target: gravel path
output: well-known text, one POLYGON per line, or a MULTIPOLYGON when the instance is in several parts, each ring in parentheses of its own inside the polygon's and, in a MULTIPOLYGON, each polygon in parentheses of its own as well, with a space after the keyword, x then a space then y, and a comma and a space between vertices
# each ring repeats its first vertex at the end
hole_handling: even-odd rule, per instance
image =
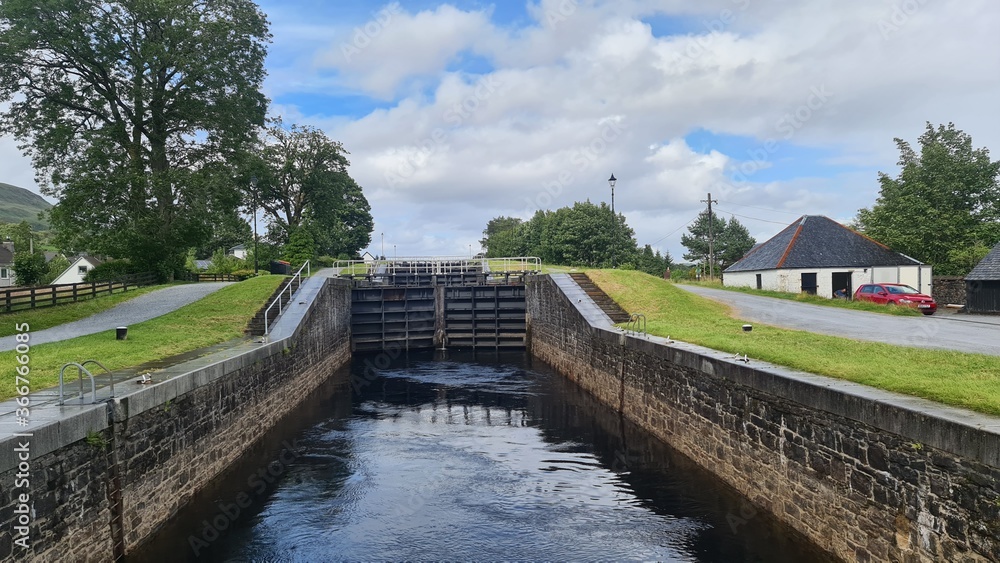
POLYGON ((1000 318, 987 316, 959 315, 940 310, 932 316, 906 317, 828 307, 705 287, 677 284, 676 287, 732 306, 743 320, 842 337, 907 346, 993 355, 1000 355, 1000 318))
MULTIPOLYGON (((154 291, 119 304, 112 308, 81 320, 30 333, 30 342, 31 346, 88 335, 138 323, 166 314, 198 300, 232 283, 233 282, 206 282, 172 286, 154 291)), ((17 344, 14 336, 0 337, 0 351, 13 350, 17 344)))

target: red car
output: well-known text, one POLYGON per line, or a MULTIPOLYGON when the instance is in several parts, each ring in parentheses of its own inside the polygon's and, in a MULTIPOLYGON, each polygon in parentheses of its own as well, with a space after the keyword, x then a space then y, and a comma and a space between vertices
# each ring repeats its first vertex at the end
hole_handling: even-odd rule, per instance
POLYGON ((922 293, 910 286, 902 284, 881 283, 879 284, 866 284, 859 286, 854 295, 855 300, 891 305, 903 305, 917 308, 921 312, 926 315, 931 315, 936 311, 937 305, 933 298, 922 293))

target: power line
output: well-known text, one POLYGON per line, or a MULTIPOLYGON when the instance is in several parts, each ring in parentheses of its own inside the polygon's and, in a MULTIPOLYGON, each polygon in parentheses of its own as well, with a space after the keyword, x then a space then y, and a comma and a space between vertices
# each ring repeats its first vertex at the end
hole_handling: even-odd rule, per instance
POLYGON ((673 231, 650 244, 651 247, 671 236, 682 229, 686 227, 692 223, 697 220, 698 216, 696 216, 690 220, 673 231))
POLYGON ((788 222, 783 222, 767 220, 738 214, 726 210, 718 209, 719 212, 726 213, 739 217, 752 220, 770 223, 782 225, 786 225, 787 227, 788 222))
POLYGON ((773 212, 782 213, 793 215, 801 215, 801 212, 797 212, 785 211, 755 206, 735 203, 736 202, 721 201, 720 199, 720 203, 730 204, 735 205, 741 207, 746 207, 761 210, 773 212))

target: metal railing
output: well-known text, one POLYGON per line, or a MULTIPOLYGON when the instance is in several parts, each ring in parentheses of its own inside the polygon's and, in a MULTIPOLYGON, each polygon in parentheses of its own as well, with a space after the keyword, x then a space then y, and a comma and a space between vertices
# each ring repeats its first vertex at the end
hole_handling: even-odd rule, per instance
POLYGON ((644 314, 638 313, 632 313, 628 322, 627 320, 625 329, 626 333, 630 333, 643 335, 647 335, 646 324, 646 318, 644 314))
POLYGON ((337 260, 334 265, 342 276, 373 276, 422 273, 435 274, 482 272, 490 274, 511 272, 524 273, 541 272, 541 260, 537 257, 470 258, 466 257, 399 257, 391 259, 359 260, 337 260))
POLYGON ((85 397, 83 379, 83 374, 86 373, 90 380, 91 386, 92 399, 91 403, 97 403, 96 385, 93 374, 84 366, 91 363, 95 364, 108 373, 110 380, 110 398, 114 397, 114 374, 98 361, 91 359, 81 363, 71 362, 64 364, 60 370, 59 375, 59 405, 64 405, 65 401, 64 396, 64 373, 67 368, 72 367, 76 367, 78 371, 79 393, 78 397, 82 403, 85 397))
POLYGON ((290 302, 294 294, 301 286, 302 280, 302 270, 306 270, 306 277, 311 276, 311 270, 310 261, 306 261, 296 272, 288 282, 286 286, 277 295, 264 312, 264 334, 266 338, 270 331, 269 315, 272 309, 277 305, 278 309, 275 320, 283 313, 283 307, 282 298, 288 291, 288 299, 290 302), (294 283, 295 289, 292 289, 294 283))

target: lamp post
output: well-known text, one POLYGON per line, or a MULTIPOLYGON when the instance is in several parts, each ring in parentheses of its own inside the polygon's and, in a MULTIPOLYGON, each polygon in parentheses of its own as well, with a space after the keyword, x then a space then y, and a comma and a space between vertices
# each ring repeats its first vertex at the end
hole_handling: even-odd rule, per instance
POLYGON ((259 269, 258 237, 257 230, 257 189, 258 179, 255 174, 251 176, 250 181, 252 189, 254 206, 253 211, 254 248, 254 276, 256 276, 259 269))
POLYGON ((381 235, 381 259, 385 261, 384 242, 384 232, 382 232, 381 235))
POLYGON ((615 252, 615 248, 617 228, 617 221, 614 209, 614 190, 617 180, 612 172, 608 181, 611 191, 611 203, 612 225, 612 241, 611 245, 612 257, 612 266, 614 269, 616 259, 615 252))

